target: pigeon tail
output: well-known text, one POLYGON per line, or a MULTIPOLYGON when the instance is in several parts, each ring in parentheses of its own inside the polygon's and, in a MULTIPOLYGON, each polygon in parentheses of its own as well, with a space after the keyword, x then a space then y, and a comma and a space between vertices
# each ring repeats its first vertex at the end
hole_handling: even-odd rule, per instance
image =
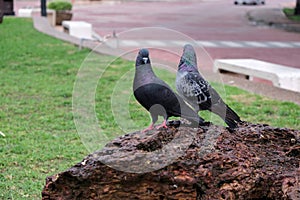
MULTIPOLYGON (((211 108, 207 109, 222 118, 229 127, 229 128, 233 129, 238 127, 237 123, 240 122, 241 122, 240 117, 226 104, 222 101, 222 102, 215 104, 213 104, 211 108)), ((200 110, 204 110, 206 109, 201 109, 200 107, 200 110)))
POLYGON ((225 120, 224 120, 227 125, 231 128, 236 128, 238 127, 237 123, 242 121, 240 119, 240 118, 227 104, 226 107, 226 113, 225 120))
POLYGON ((237 114, 238 113, 235 113, 227 104, 226 106, 226 118, 229 118, 237 122, 242 122, 240 118, 237 114))

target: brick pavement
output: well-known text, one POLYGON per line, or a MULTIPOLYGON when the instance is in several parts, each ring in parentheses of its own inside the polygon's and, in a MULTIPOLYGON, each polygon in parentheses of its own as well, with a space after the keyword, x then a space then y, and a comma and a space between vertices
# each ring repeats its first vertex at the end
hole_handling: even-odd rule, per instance
MULTIPOLYGON (((282 89, 269 85, 262 84, 249 81, 235 77, 225 75, 221 75, 221 79, 223 80, 225 84, 236 86, 254 93, 269 97, 275 99, 283 101, 287 101, 294 102, 300 105, 299 93, 294 92, 282 89)), ((36 29, 42 32, 62 40, 78 45, 79 40, 78 39, 61 32, 50 26, 47 20, 41 17, 35 16, 34 19, 34 25, 36 29)), ((206 78, 211 81, 219 81, 220 79, 215 77, 217 76, 211 72, 212 71, 203 71, 206 78)), ((84 43, 85 47, 93 49, 98 45, 94 43, 84 43)), ((99 53, 107 53, 110 51, 105 52, 101 51, 106 49, 99 49, 99 53)), ((97 48, 94 50, 97 51, 97 48)))
MULTIPOLYGON (((299 93, 283 90, 272 86, 259 83, 255 83, 247 81, 234 77, 229 77, 225 75, 221 75, 225 83, 237 86, 252 92, 266 96, 276 99, 290 101, 298 103, 300 105, 299 93)), ((71 37, 54 29, 50 27, 46 24, 47 20, 43 20, 39 17, 35 16, 34 19, 35 27, 39 30, 43 32, 53 36, 78 45, 80 41, 76 38, 71 37)), ((211 55, 212 59, 219 58, 224 58, 224 53, 223 48, 227 49, 229 48, 231 53, 226 53, 225 58, 227 55, 230 59, 232 55, 238 58, 244 58, 244 53, 248 53, 246 49, 228 47, 216 48, 207 47, 206 51, 211 55)), ((295 59, 298 59, 299 50, 294 50, 298 48, 289 48, 296 52, 291 54, 291 53, 286 51, 287 48, 283 47, 287 44, 285 40, 283 43, 277 43, 283 46, 278 48, 273 48, 268 53, 276 59, 276 55, 286 54, 292 61, 295 54, 295 59)), ((265 48, 260 48, 258 51, 256 47, 253 57, 257 59, 265 58, 262 55, 266 52, 265 48)), ((209 80, 213 80, 215 76, 212 72, 208 70, 204 71, 205 75, 209 80)), ((89 48, 93 48, 97 45, 92 42, 88 42, 83 44, 89 48)), ((278 57, 278 62, 280 65, 281 58, 282 57, 278 57)), ((298 35, 293 35, 296 39, 298 35)), ((270 62, 275 62, 273 58, 270 62)), ((269 60, 263 59, 267 61, 269 60)))
MULTIPOLYGON (((270 19, 280 19, 274 16, 282 15, 275 2, 266 2, 269 4, 275 5, 276 9, 263 6, 234 6, 232 2, 221 0, 211 2, 211 1, 165 2, 139 2, 103 3, 81 4, 74 7, 74 20, 81 20, 86 21, 92 24, 96 32, 102 36, 110 34, 114 31, 118 34, 130 31, 136 28, 149 27, 158 27, 167 28, 178 32, 198 41, 205 48, 212 58, 256 58, 267 61, 296 68, 300 68, 300 48, 291 48, 289 47, 297 45, 300 40, 299 34, 275 29, 268 26, 255 26, 253 15, 263 17, 267 14, 270 19), (280 45, 280 49, 276 48, 274 44, 280 45), (252 23, 247 19, 252 16, 252 23), (246 49, 240 49, 244 47, 249 47, 246 49)), ((151 32, 139 35, 135 34, 127 34, 126 38, 133 44, 136 40, 141 39, 166 41, 179 39, 169 34, 151 32)), ((285 2, 283 0, 278 2, 285 2)))

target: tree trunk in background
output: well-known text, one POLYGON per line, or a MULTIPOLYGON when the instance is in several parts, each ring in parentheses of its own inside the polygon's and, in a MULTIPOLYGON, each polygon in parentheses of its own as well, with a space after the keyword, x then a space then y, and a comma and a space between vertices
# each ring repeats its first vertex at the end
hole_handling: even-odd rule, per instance
POLYGON ((300 0, 297 0, 294 14, 296 15, 300 15, 300 0))
POLYGON ((0 0, 0 22, 1 24, 3 20, 4 10, 4 4, 3 0, 0 0))

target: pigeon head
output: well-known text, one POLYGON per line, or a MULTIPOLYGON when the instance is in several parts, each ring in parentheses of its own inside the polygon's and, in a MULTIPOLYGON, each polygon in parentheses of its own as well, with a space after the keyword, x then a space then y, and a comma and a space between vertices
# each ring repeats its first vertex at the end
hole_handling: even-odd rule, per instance
POLYGON ((185 44, 183 48, 183 52, 195 52, 195 51, 192 45, 190 44, 185 44))
POLYGON ((186 44, 183 48, 183 53, 181 57, 179 65, 179 69, 184 68, 197 68, 197 59, 195 51, 192 45, 188 44, 186 44))
POLYGON ((138 54, 136 61, 136 66, 147 64, 150 64, 149 53, 148 49, 141 49, 138 54))

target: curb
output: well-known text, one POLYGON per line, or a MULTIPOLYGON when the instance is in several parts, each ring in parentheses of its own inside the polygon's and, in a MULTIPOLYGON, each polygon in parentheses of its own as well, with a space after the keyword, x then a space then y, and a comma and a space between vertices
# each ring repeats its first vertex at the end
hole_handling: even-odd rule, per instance
MULTIPOLYGON (((222 78, 225 84, 235 86, 253 93, 274 99, 281 101, 287 101, 295 103, 300 105, 299 93, 279 88, 269 85, 257 83, 235 77, 230 76, 221 74, 222 78)), ((74 37, 67 34, 54 29, 49 23, 47 19, 39 16, 34 16, 33 19, 34 28, 39 31, 45 34, 75 45, 78 46, 80 45, 80 39, 74 37)), ((90 49, 100 54, 112 55, 111 50, 104 48, 100 49, 96 48, 98 44, 91 42, 85 42, 82 46, 90 49)), ((216 81, 214 73, 206 71, 205 76, 209 81, 216 81)), ((117 51, 112 54, 120 55, 117 51)), ((124 58, 129 60, 133 58, 124 58)))
POLYGON ((87 41, 83 44, 81 44, 81 40, 78 38, 72 36, 63 32, 61 32, 52 27, 48 21, 48 19, 44 17, 37 16, 33 16, 33 24, 35 29, 45 34, 61 40, 66 42, 71 43, 77 46, 80 46, 91 49, 94 49, 97 45, 96 43, 91 41, 87 41))
POLYGON ((282 9, 263 9, 265 10, 261 10, 257 11, 258 10, 248 11, 246 14, 246 16, 251 23, 252 21, 255 25, 260 26, 267 26, 287 31, 292 32, 300 33, 300 23, 292 21, 286 18, 285 14, 283 13, 282 9), (274 16, 271 16, 267 14, 269 16, 264 15, 265 12, 269 12, 274 16), (280 18, 282 19, 277 19, 280 18), (273 20, 276 19, 278 20, 273 20))

